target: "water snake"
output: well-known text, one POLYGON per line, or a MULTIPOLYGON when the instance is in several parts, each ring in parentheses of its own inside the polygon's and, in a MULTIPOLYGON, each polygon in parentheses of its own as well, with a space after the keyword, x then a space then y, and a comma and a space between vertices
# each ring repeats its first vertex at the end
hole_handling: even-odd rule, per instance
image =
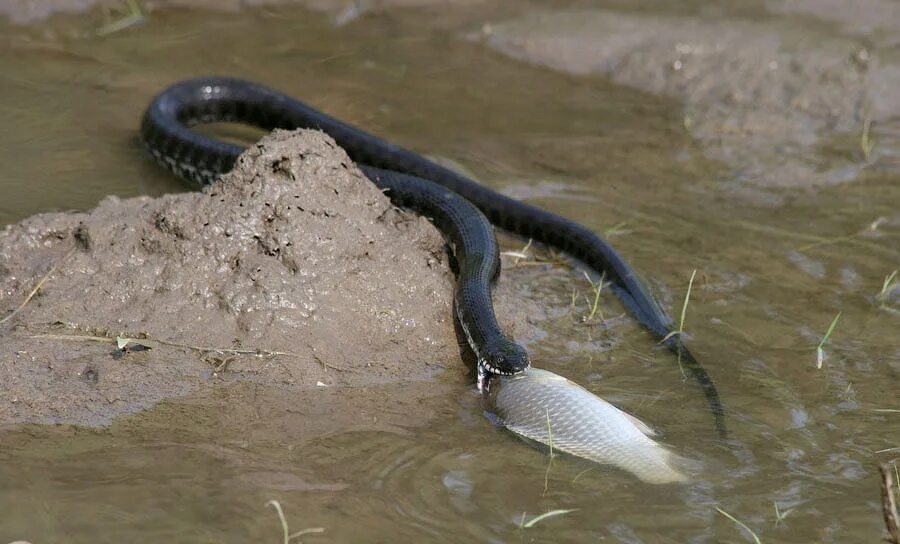
POLYGON ((642 285, 633 270, 605 240, 578 223, 495 192, 454 171, 322 113, 286 95, 253 82, 219 77, 194 79, 174 84, 155 97, 145 112, 140 129, 141 141, 158 163, 198 186, 211 184, 231 169, 244 148, 191 131, 191 125, 214 122, 239 122, 267 130, 305 128, 319 129, 331 136, 370 179, 381 187, 396 205, 409 207, 431 219, 452 244, 459 267, 455 300, 456 314, 478 361, 479 379, 485 374, 513 374, 529 367, 528 352, 504 336, 495 319, 491 299, 491 287, 499 272, 499 258, 491 223, 515 234, 560 249, 610 281, 615 294, 638 321, 678 356, 680 363, 701 386, 720 433, 725 435, 724 410, 712 379, 682 343, 681 336, 671 334, 671 321, 642 285))

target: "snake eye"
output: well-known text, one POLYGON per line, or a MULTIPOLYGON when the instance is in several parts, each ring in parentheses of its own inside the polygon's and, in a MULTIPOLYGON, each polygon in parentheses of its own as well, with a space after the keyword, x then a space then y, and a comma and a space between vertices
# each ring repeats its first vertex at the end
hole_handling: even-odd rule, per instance
POLYGON ((507 341, 497 346, 488 353, 485 359, 489 370, 494 373, 504 375, 510 375, 526 370, 530 365, 529 357, 527 351, 516 343, 507 341))

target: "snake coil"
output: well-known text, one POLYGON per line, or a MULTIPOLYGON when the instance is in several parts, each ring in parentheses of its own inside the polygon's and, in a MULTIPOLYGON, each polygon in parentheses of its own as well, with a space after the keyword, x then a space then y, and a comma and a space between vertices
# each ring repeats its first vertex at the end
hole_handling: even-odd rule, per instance
POLYGON ((429 218, 450 242, 459 266, 455 299, 457 318, 478 361, 479 385, 486 374, 513 374, 529 367, 528 352, 502 334, 493 312, 490 290, 499 273, 499 254, 491 223, 520 236, 541 242, 571 255, 612 283, 613 291, 637 320, 678 356, 680 363, 701 386, 720 433, 725 436, 724 411, 712 379, 684 346, 679 336, 671 334, 672 322, 641 284, 633 270, 606 241, 582 225, 491 190, 458 173, 322 113, 290 97, 256 83, 229 78, 200 78, 177 83, 155 97, 146 111, 141 126, 141 138, 149 153, 164 167, 199 186, 209 185, 231 169, 244 148, 193 132, 190 127, 200 123, 233 122, 249 124, 265 130, 306 128, 319 129, 331 136, 370 179, 383 189, 396 205, 408 207, 429 218))

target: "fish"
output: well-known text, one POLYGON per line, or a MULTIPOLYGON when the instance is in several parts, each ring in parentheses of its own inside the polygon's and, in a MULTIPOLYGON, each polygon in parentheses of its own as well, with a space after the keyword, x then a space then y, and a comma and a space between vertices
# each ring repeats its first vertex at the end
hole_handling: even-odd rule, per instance
POLYGON ((645 482, 653 484, 666 484, 686 481, 693 464, 653 439, 656 433, 649 425, 612 405, 569 379, 546 370, 533 367, 511 376, 493 376, 486 393, 488 409, 499 423, 518 436, 550 447, 552 451, 562 451, 604 465, 612 465, 628 472, 645 482))

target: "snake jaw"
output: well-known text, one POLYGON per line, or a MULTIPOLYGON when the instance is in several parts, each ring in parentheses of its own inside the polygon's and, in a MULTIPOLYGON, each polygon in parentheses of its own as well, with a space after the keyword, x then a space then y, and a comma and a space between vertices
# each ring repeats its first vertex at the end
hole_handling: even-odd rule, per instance
POLYGON ((486 370, 484 365, 479 361, 476 366, 477 374, 477 381, 476 381, 478 392, 483 394, 486 390, 486 386, 490 377, 490 373, 486 370))
POLYGON ((530 359, 526 350, 517 344, 511 342, 493 353, 491 357, 479 357, 477 364, 477 384, 479 392, 484 392, 485 385, 490 375, 511 376, 527 370, 530 366, 530 359))
POLYGON ((478 361, 476 366, 477 372, 477 388, 480 393, 484 393, 486 389, 486 386, 491 376, 501 375, 502 376, 510 376, 515 374, 515 372, 503 371, 496 367, 495 367, 485 360, 482 359, 478 361))

